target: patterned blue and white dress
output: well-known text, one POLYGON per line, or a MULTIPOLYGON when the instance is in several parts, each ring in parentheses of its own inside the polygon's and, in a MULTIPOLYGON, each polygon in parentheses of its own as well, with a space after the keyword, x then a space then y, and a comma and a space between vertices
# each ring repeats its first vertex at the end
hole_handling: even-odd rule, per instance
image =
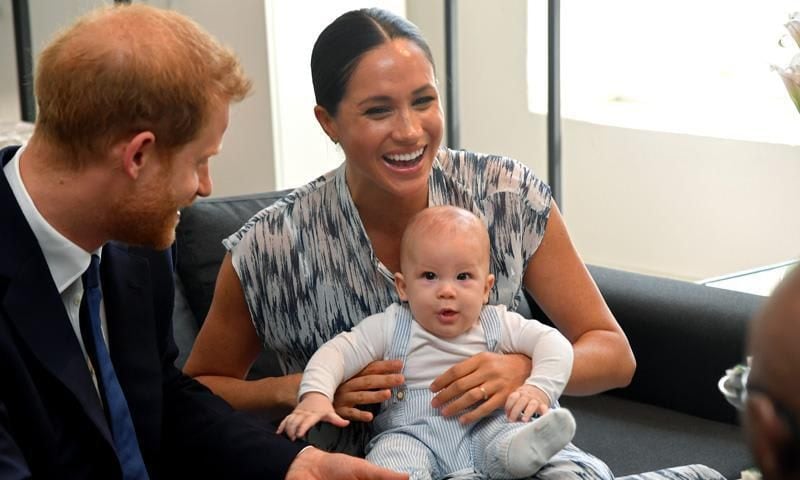
MULTIPOLYGON (((394 286, 393 274, 377 259, 346 184, 344 163, 338 168, 303 186, 256 214, 238 231, 222 242, 232 254, 233 265, 240 279, 255 328, 265 348, 275 351, 283 373, 300 373, 317 348, 338 333, 347 330, 367 316, 381 312, 399 300, 394 286)), ((428 205, 455 205, 471 211, 486 221, 492 245, 491 270, 497 278, 489 303, 503 304, 513 311, 520 302, 524 272, 529 260, 541 243, 551 206, 551 189, 523 164, 505 157, 442 149, 438 153, 429 178, 428 205)), ((570 445, 541 470, 536 478, 614 478, 607 466, 594 457, 570 445)), ((309 440, 324 449, 361 454, 370 436, 369 425, 353 422, 351 427, 341 430, 326 424, 309 434, 309 440)))

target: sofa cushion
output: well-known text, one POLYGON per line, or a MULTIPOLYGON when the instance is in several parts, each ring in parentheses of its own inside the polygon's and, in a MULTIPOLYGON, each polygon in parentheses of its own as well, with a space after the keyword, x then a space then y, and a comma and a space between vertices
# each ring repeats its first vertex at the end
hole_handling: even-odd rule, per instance
POLYGON ((588 397, 562 397, 561 404, 573 412, 577 426, 574 444, 600 458, 608 465, 616 476, 621 476, 693 463, 704 464, 718 471, 730 479, 739 478, 740 472, 754 465, 741 431, 737 426, 685 414, 672 410, 605 394, 588 397))

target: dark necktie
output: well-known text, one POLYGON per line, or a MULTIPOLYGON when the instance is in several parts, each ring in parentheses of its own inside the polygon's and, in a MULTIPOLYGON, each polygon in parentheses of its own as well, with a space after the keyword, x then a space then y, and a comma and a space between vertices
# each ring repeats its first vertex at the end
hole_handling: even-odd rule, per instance
POLYGON ((134 427, 128 406, 115 372, 101 331, 100 312, 100 304, 102 296, 99 286, 99 257, 92 254, 90 266, 83 276, 85 307, 81 309, 81 327, 82 335, 99 380, 99 388, 105 401, 106 415, 109 420, 114 443, 125 480, 136 480, 149 479, 139 447, 134 427))

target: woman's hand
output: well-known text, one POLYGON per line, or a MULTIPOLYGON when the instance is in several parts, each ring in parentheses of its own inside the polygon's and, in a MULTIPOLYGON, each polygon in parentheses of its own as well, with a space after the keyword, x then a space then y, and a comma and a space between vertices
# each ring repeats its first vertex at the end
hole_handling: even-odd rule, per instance
POLYGON ((531 359, 525 355, 517 354, 506 355, 487 352, 483 352, 457 364, 435 379, 430 388, 437 393, 431 403, 432 407, 438 408, 453 401, 441 410, 443 416, 453 416, 476 404, 476 408, 466 413, 459 418, 460 423, 467 424, 477 421, 506 404, 508 396, 525 382, 531 371, 531 359))
POLYGON ((340 385, 335 394, 333 403, 336 413, 344 419, 362 422, 368 422, 373 419, 373 415, 370 411, 359 410, 356 406, 379 403, 391 397, 391 388, 401 385, 405 380, 401 373, 403 365, 401 360, 383 360, 372 362, 359 373, 340 385))
POLYGON ((532 385, 526 384, 521 386, 509 395, 505 405, 505 410, 507 418, 509 422, 528 422, 535 415, 541 416, 549 410, 549 399, 547 395, 544 391, 532 385))

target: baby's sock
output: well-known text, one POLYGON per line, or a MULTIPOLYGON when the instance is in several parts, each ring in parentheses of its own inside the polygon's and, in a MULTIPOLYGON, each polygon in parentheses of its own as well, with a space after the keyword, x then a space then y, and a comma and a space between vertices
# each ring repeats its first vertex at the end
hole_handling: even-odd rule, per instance
POLYGON ((538 419, 533 420, 527 425, 516 432, 510 440, 507 452, 506 467, 509 473, 515 478, 527 477, 535 473, 548 462, 550 458, 567 445, 573 438, 576 426, 574 418, 569 410, 562 408, 557 408, 549 411, 538 419))

